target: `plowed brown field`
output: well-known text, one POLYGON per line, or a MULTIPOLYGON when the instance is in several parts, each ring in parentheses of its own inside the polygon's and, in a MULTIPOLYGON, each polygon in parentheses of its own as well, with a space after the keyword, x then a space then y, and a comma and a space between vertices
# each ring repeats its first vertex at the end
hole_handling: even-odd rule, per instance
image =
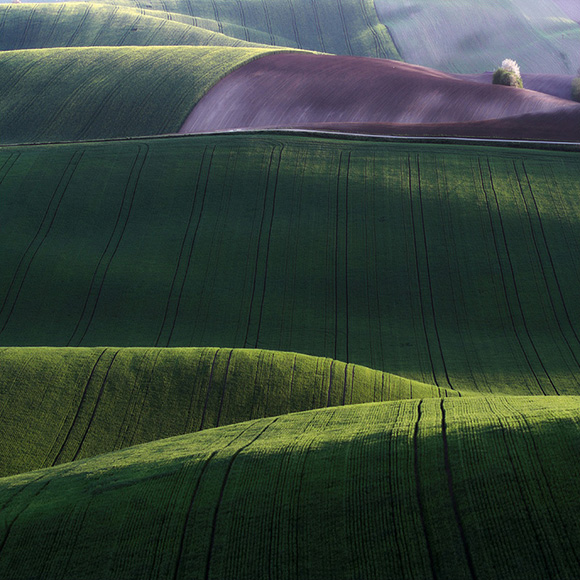
POLYGON ((488 136, 515 138, 573 140, 573 133, 579 134, 580 105, 564 99, 533 91, 491 85, 459 78, 423 67, 385 60, 336 56, 286 53, 265 56, 235 71, 214 86, 197 105, 181 128, 180 133, 280 127, 323 127, 347 130, 355 124, 365 124, 374 133, 396 133, 488 136))

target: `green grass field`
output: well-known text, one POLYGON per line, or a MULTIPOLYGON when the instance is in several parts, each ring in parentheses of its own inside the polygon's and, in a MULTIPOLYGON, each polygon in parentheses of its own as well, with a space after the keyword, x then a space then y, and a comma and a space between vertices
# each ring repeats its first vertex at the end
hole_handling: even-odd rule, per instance
POLYGON ((236 135, 176 138, 113 143, 3 148, 0 152, 0 248, 0 344, 8 346, 206 346, 262 348, 304 353, 359 364, 447 389, 485 393, 545 395, 577 394, 580 344, 576 328, 579 317, 579 161, 576 153, 439 145, 392 144, 297 137, 236 135))
POLYGON ((273 49, 206 46, 168 47, 125 47, 59 48, 0 52, 0 84, 3 88, 0 97, 0 143, 46 142, 134 136, 177 132, 195 104, 217 81, 236 68, 262 55, 271 53, 273 49))
POLYGON ((137 46, 186 45, 227 46, 252 46, 252 44, 214 31, 161 17, 162 13, 108 5, 77 3, 52 3, 48 4, 0 4, 0 51, 25 49, 62 47, 118 46, 127 45, 137 46))
POLYGON ((389 27, 403 60, 449 72, 470 73, 495 70, 506 57, 514 59, 520 64, 522 72, 552 74, 575 74, 578 66, 578 48, 580 44, 580 24, 570 19, 554 0, 507 0, 503 2, 488 0, 471 1, 466 0, 376 0, 377 11, 382 21, 389 27))
POLYGON ((485 397, 465 399, 430 399, 333 408, 248 422, 155 442, 90 459, 0 480, 0 501, 4 524, 0 536, 0 574, 5 578, 184 578, 201 579, 332 578, 336 579, 433 578, 477 578, 536 579, 577 577, 580 499, 577 492, 580 401, 577 397, 485 397))
POLYGON ((379 20, 372 0, 253 0, 198 0, 194 2, 187 0, 150 0, 146 2, 135 0, 100 0, 94 4, 107 4, 143 8, 167 13, 169 17, 179 19, 179 14, 185 16, 184 22, 206 26, 216 22, 219 33, 246 41, 339 54, 385 58, 400 58, 388 30, 379 20))
POLYGON ((456 392, 438 388, 356 365, 291 353, 257 350, 202 348, 184 349, 46 348, 11 348, 0 350, 0 423, 9 437, 0 441, 0 477, 73 461, 154 440, 248 420, 325 407, 414 398, 457 396, 456 392))

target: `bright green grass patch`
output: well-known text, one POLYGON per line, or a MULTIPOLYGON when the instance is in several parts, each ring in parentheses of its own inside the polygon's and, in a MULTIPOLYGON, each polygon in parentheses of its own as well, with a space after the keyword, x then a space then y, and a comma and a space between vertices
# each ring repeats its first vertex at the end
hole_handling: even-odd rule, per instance
POLYGON ((373 0, 195 0, 150 0, 143 2, 136 0, 104 0, 104 3, 151 9, 161 12, 179 13, 191 18, 198 18, 217 23, 218 32, 248 41, 338 54, 387 58, 400 58, 387 29, 378 19, 373 0))
POLYGON ((37 48, 64 47, 115 46, 130 45, 138 46, 151 45, 176 45, 253 46, 250 43, 202 28, 153 16, 164 14, 160 12, 150 12, 146 15, 140 10, 116 6, 80 3, 52 3, 48 4, 0 4, 0 51, 37 48))
POLYGON ((220 47, 100 47, 96 48, 61 48, 0 52, 0 84, 3 88, 0 98, 0 143, 62 141, 158 134, 176 132, 199 99, 219 80, 234 69, 271 51, 267 49, 220 47))
POLYGON ((513 149, 330 140, 285 136, 233 135, 155 139, 129 142, 2 148, 0 154, 0 344, 7 346, 207 346, 263 348, 309 354, 359 364, 447 389, 502 394, 577 394, 580 371, 580 261, 580 164, 577 153, 528 151, 513 149))
POLYGON ((232 578, 241 579, 283 578, 384 579, 386 570, 391 578, 481 578, 531 579, 579 577, 580 498, 578 494, 580 401, 577 397, 479 398, 395 402, 327 409, 254 421, 146 444, 84 461, 0 480, 0 504, 3 526, 0 530, 0 575, 11 578, 232 578))
POLYGON ((0 477, 104 453, 140 443, 246 420, 323 407, 412 398, 458 396, 455 392, 441 389, 356 365, 291 353, 255 350, 204 348, 193 349, 43 348, 10 348, 0 351, 0 421, 5 435, 0 442, 0 477))

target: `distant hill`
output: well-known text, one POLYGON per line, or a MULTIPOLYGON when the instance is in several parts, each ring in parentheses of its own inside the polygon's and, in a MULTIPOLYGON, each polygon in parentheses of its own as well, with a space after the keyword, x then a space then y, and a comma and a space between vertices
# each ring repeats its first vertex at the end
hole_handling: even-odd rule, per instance
POLYGON ((573 6, 578 6, 577 2, 566 0, 507 0, 500 2, 489 0, 447 0, 443 2, 439 0, 375 0, 376 9, 380 19, 389 29, 404 61, 448 72, 467 73, 477 73, 496 69, 505 58, 515 59, 520 64, 522 72, 550 74, 575 74, 579 64, 578 57, 580 50, 580 23, 574 19, 573 6))
POLYGON ((158 17, 159 12, 151 12, 119 6, 79 3, 53 3, 49 4, 0 4, 0 51, 37 48, 107 46, 189 45, 202 46, 254 46, 250 43, 199 27, 158 17))

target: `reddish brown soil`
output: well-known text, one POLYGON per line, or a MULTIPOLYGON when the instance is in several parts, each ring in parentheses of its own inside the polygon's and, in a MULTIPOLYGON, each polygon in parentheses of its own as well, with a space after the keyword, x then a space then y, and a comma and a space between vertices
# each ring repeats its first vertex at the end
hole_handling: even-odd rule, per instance
MULTIPOLYGON (((573 75, 555 75, 528 73, 522 73, 523 84, 526 89, 569 100, 571 99, 572 85, 573 75)), ((491 72, 467 75, 452 75, 459 80, 468 80, 485 84, 491 84, 493 73, 491 72)))
POLYGON ((364 123, 324 123, 307 125, 300 127, 292 126, 293 129, 304 129, 334 132, 340 132, 375 135, 432 136, 485 138, 495 139, 547 141, 580 142, 580 107, 578 110, 550 113, 531 114, 495 120, 463 123, 431 124, 400 124, 384 123, 380 124, 364 123))
MULTIPOLYGON (((509 136, 515 138, 528 138, 524 134, 555 134, 561 129, 570 132, 569 124, 576 121, 580 112, 580 104, 537 92, 493 85, 457 77, 422 67, 388 60, 294 53, 281 53, 260 58, 231 73, 211 89, 194 109, 181 129, 181 133, 201 132, 248 128, 324 126, 328 128, 355 124, 378 127, 378 133, 390 132, 403 125, 396 133, 423 134, 467 134, 463 131, 501 131, 502 123, 488 121, 530 114, 546 113, 550 115, 510 121, 512 128, 518 127, 519 134, 509 136), (550 123, 551 127, 534 127, 530 125, 550 123), (483 128, 481 121, 489 122, 483 128)), ((558 141, 570 139, 557 136, 558 141)), ((574 128, 579 132, 580 124, 574 128)))

